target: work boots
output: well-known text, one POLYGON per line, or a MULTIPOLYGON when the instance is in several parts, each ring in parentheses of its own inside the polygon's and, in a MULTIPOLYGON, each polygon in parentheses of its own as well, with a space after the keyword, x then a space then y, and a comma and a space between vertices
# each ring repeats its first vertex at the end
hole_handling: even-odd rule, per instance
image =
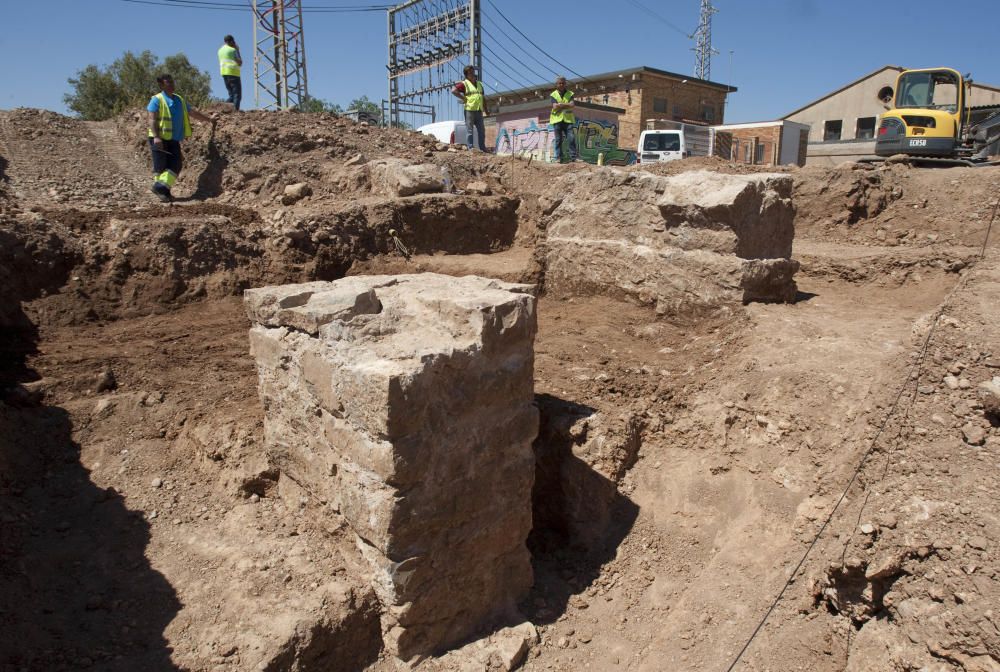
POLYGON ((167 203, 171 202, 172 198, 172 195, 169 188, 164 184, 157 181, 152 185, 151 190, 162 202, 167 203))

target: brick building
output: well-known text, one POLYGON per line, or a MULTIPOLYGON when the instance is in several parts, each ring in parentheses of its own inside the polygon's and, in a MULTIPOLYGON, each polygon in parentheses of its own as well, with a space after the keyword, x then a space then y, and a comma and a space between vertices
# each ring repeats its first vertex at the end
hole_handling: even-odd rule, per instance
MULTIPOLYGON (((548 100, 536 100, 526 103, 503 106, 498 113, 487 118, 485 126, 487 146, 492 146, 498 155, 516 155, 546 162, 555 162, 554 149, 554 132, 549 124, 551 105, 548 100)), ((607 165, 630 165, 636 162, 636 148, 620 147, 618 141, 620 119, 626 110, 582 101, 578 101, 575 112, 576 121, 575 130, 576 142, 580 160, 596 164, 601 153, 607 165)))
MULTIPOLYGON (((570 81, 569 88, 574 91, 576 100, 624 109, 619 121, 618 145, 623 148, 635 148, 647 119, 656 117, 707 125, 723 123, 727 93, 738 90, 731 86, 644 66, 594 75, 570 81)), ((487 96, 491 112, 502 113, 504 107, 548 99, 555 86, 554 82, 534 87, 501 92, 487 96)))
POLYGON ((808 125, 786 120, 723 125, 714 127, 718 136, 728 135, 730 144, 728 156, 723 156, 737 163, 756 165, 805 165, 808 139, 810 129, 808 125))

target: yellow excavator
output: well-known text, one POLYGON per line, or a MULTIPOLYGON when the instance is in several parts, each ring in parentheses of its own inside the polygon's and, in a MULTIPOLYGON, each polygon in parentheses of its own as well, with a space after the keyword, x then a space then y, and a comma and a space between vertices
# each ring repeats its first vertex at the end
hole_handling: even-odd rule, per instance
POLYGON ((876 139, 875 154, 880 157, 907 155, 919 162, 953 165, 992 165, 1000 162, 1000 106, 994 105, 973 107, 968 104, 973 80, 950 68, 906 69, 898 75, 895 88, 885 87, 877 93, 887 110, 882 116, 876 139))

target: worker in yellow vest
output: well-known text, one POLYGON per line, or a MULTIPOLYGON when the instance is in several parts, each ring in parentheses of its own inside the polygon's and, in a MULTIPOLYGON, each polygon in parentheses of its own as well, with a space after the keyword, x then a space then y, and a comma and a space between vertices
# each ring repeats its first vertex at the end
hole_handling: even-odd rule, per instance
POLYGON ((218 51, 218 57, 222 76, 229 95, 228 102, 234 105, 235 110, 239 111, 242 96, 241 75, 242 58, 238 47, 232 35, 225 35, 223 44, 218 51))
POLYGON ((563 138, 568 136, 570 161, 577 161, 577 150, 575 134, 575 122, 573 92, 567 90, 567 80, 563 77, 558 77, 556 81, 556 88, 550 95, 552 106, 550 114, 550 124, 554 130, 555 136, 554 153, 557 161, 562 163, 562 156, 563 138))
POLYGON ((479 149, 485 153, 485 130, 484 117, 489 113, 485 100, 482 81, 478 81, 474 66, 469 65, 463 69, 464 81, 457 82, 451 93, 464 103, 467 143, 469 150, 473 149, 474 136, 473 131, 477 133, 479 149))
POLYGON ((148 133, 155 179, 151 191, 166 203, 172 200, 171 189, 174 185, 183 165, 181 142, 191 135, 190 118, 215 125, 215 116, 209 117, 191 108, 183 98, 175 93, 174 80, 170 74, 160 74, 156 80, 162 91, 153 96, 147 105, 148 117, 148 133))

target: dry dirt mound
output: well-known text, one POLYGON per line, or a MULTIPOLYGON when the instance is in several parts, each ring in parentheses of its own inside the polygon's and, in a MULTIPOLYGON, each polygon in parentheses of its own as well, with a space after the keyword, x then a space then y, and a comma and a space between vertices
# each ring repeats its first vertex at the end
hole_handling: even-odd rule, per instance
MULTIPOLYGON (((849 164, 835 169, 804 168, 793 173, 796 179, 797 229, 812 239, 850 242, 863 245, 922 246, 944 243, 954 245, 981 246, 1000 195, 1000 168, 914 168, 904 164, 885 164, 874 167, 861 164, 849 164)), ((990 247, 997 245, 997 237, 992 237, 990 247)))
MULTIPOLYGON (((439 174, 446 165, 449 178, 455 188, 462 189, 469 181, 480 181, 501 194, 502 160, 473 156, 462 148, 440 144, 429 136, 402 129, 380 129, 329 114, 250 112, 231 114, 222 109, 214 134, 205 124, 195 126, 194 136, 187 143, 185 174, 198 176, 193 193, 201 197, 220 197, 229 202, 267 207, 280 206, 286 185, 308 183, 311 188, 310 202, 317 206, 358 196, 368 196, 371 188, 368 167, 372 161, 389 158, 436 165, 439 174)), ((148 153, 145 138, 145 120, 139 115, 125 115, 117 120, 117 133, 139 160, 147 161, 148 153)))

